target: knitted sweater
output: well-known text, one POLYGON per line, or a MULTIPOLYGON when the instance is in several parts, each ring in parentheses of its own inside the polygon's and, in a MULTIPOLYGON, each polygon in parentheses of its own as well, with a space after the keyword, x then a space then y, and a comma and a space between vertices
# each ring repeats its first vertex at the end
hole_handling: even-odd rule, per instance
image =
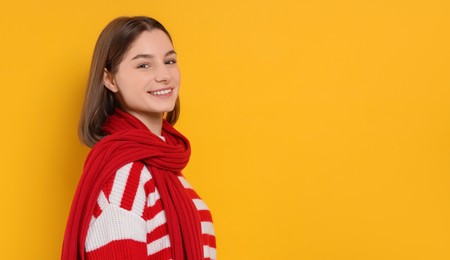
MULTIPOLYGON (((161 202, 158 190, 150 172, 143 162, 138 161, 126 165, 119 169, 113 177, 103 188, 97 200, 97 204, 89 226, 85 244, 86 252, 86 258, 91 260, 96 259, 159 259, 163 260, 172 259, 169 236, 164 208, 161 202)), ((181 174, 178 178, 188 194, 192 199, 198 211, 200 217, 203 242, 204 260, 216 259, 216 246, 211 214, 204 203, 181 174)))

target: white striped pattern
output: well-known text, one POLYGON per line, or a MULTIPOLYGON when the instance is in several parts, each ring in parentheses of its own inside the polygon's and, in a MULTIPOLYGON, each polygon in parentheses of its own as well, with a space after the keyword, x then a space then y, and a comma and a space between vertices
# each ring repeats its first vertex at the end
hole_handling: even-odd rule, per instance
POLYGON ((199 210, 208 210, 208 209, 207 205, 202 201, 204 200, 198 199, 193 199, 193 201, 197 209, 197 210, 201 211, 199 210))
POLYGON ((147 204, 148 207, 153 207, 160 198, 160 194, 159 194, 158 190, 154 189, 156 190, 148 195, 147 204))
POLYGON ((141 217, 146 204, 146 197, 144 187, 145 183, 151 178, 150 172, 141 171, 140 180, 136 196, 133 205, 131 212, 120 207, 123 197, 130 171, 133 164, 131 163, 124 166, 117 171, 114 179, 109 200, 103 191, 101 191, 97 200, 99 206, 102 211, 98 218, 92 217, 85 244, 86 252, 92 251, 106 245, 111 242, 123 239, 131 239, 140 242, 146 242, 146 221, 141 217))
POLYGON ((114 181, 111 193, 109 197, 109 200, 111 204, 119 205, 120 206, 125 188, 132 165, 132 163, 129 163, 118 170, 114 179, 114 181))
POLYGON ((166 220, 165 211, 163 210, 154 216, 152 219, 148 220, 147 221, 147 232, 150 233, 157 228, 167 222, 166 220))
POLYGON ((146 242, 146 222, 141 218, 130 212, 115 205, 110 204, 95 221, 89 228, 85 243, 86 252, 89 252, 104 246, 113 241, 124 239, 130 239, 141 242, 146 242))
POLYGON ((100 193, 97 201, 99 206, 102 211, 104 210, 109 203, 107 198, 106 197, 104 192, 102 190, 100 193))
POLYGON ((212 222, 201 222, 201 229, 203 234, 206 234, 214 236, 215 234, 213 224, 212 222))
POLYGON ((141 216, 143 215, 143 212, 146 205, 146 201, 147 197, 146 196, 144 187, 145 185, 151 178, 150 172, 148 171, 146 167, 144 167, 141 172, 140 178, 140 182, 138 187, 134 202, 133 203, 132 210, 130 210, 136 214, 136 215, 141 216))
POLYGON ((167 248, 170 247, 170 239, 168 235, 166 235, 161 238, 154 241, 148 244, 147 247, 148 254, 151 255, 155 254, 162 250, 167 248))
POLYGON ((178 178, 181 182, 183 187, 186 189, 192 189, 192 188, 188 182, 183 176, 179 176, 178 178))
MULTIPOLYGON (((215 232, 214 230, 213 223, 208 221, 202 221, 201 224, 201 228, 202 234, 211 235, 211 236, 215 236, 215 232)), ((216 259, 216 249, 207 245, 204 245, 203 248, 204 254, 204 258, 209 259, 216 259)), ((193 202, 195 206, 198 211, 209 211, 209 209, 205 203, 204 201, 199 198, 192 198, 193 202)), ((185 189, 193 189, 191 185, 189 183, 183 176, 179 176, 179 179, 185 189)))
MULTIPOLYGON (((152 241, 147 241, 148 236, 156 236, 152 232, 159 227, 167 223, 165 212, 159 204, 152 212, 157 214, 151 219, 146 221, 144 214, 146 207, 151 208, 155 206, 161 198, 155 186, 153 192, 146 191, 146 185, 152 178, 151 174, 148 169, 144 165, 139 176, 139 182, 134 200, 132 202, 132 207, 130 211, 121 208, 121 204, 133 164, 131 163, 124 166, 118 170, 112 183, 111 192, 107 198, 103 190, 99 195, 97 202, 101 212, 98 218, 92 217, 91 222, 86 239, 86 252, 90 252, 104 246, 113 241, 128 239, 145 243, 147 248, 147 253, 149 257, 171 247, 170 238, 167 233, 163 233, 160 238, 156 238, 152 241), (160 210, 156 213, 154 210, 160 210)), ((212 222, 202 220, 201 225, 202 234, 215 236, 214 229, 212 222)), ((203 246, 204 252, 205 259, 216 259, 216 249, 206 244, 203 246)), ((198 211, 209 211, 208 206, 198 197, 192 199, 195 206, 198 211)), ((178 177, 184 189, 193 189, 188 182, 182 175, 178 177)), ((133 179, 137 178, 137 175, 132 175, 133 179)))
POLYGON ((203 246, 204 256, 204 258, 216 259, 216 249, 212 247, 208 246, 203 246))

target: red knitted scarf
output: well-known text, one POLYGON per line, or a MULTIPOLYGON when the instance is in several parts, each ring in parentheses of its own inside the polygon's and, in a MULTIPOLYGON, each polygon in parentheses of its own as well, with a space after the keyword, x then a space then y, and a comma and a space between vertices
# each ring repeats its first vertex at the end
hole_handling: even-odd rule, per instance
POLYGON ((194 260, 203 259, 203 246, 201 240, 201 229, 199 216, 195 207, 178 178, 181 171, 188 163, 190 155, 190 146, 188 140, 171 126, 167 121, 163 122, 162 134, 167 142, 150 132, 146 126, 136 118, 118 108, 113 115, 109 117, 103 128, 108 135, 96 144, 87 157, 83 172, 74 197, 65 233, 62 254, 62 260, 76 260, 85 259, 85 241, 90 221, 100 192, 106 181, 112 178, 118 169, 131 162, 138 161, 143 161, 150 171, 155 181, 156 186, 159 191, 166 215, 173 259, 178 260, 194 260))

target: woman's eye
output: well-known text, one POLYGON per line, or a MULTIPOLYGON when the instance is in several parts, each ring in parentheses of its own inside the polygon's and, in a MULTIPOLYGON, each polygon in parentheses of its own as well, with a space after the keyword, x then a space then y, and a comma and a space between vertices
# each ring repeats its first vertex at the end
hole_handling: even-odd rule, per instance
POLYGON ((174 59, 170 59, 172 60, 167 60, 165 63, 169 65, 177 63, 178 62, 174 59))
POLYGON ((139 64, 137 68, 148 68, 151 66, 148 64, 140 64, 140 66, 139 64))

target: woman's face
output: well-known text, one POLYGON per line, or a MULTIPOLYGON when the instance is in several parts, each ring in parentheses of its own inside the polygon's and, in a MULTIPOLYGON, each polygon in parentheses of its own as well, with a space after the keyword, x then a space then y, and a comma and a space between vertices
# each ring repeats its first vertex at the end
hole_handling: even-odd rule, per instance
POLYGON ((113 74, 105 71, 104 80, 105 86, 116 94, 123 108, 130 113, 142 120, 151 117, 156 117, 160 118, 164 112, 168 112, 173 111, 178 95, 180 80, 180 74, 175 53, 174 48, 168 36, 162 31, 158 29, 150 31, 144 31, 137 38, 124 56, 118 67, 117 73, 113 74))

